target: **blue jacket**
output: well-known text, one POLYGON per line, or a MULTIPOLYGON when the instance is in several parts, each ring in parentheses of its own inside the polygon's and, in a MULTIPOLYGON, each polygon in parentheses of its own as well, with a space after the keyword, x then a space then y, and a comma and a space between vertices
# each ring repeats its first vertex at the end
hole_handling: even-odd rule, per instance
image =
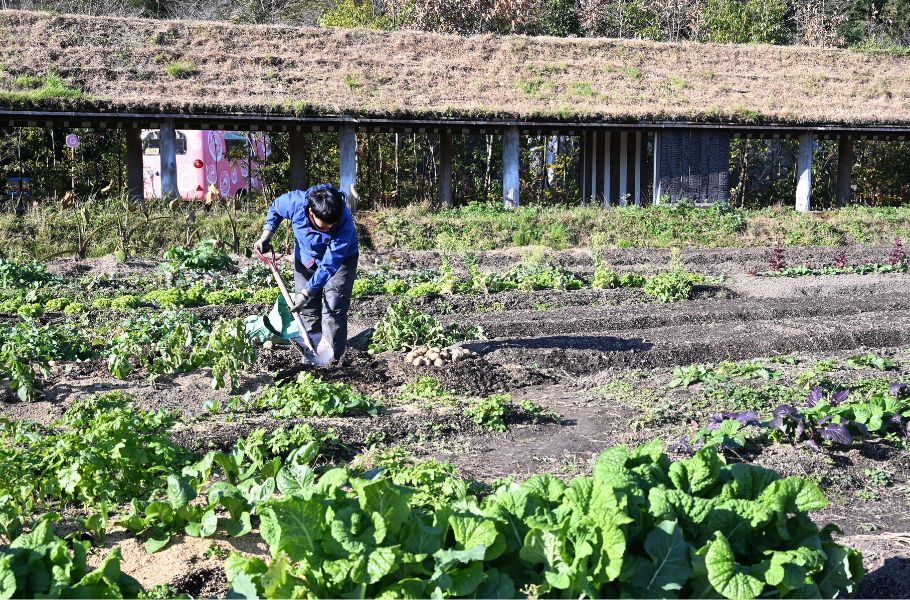
POLYGON ((321 290, 340 267, 344 260, 359 253, 357 236, 352 215, 345 205, 341 219, 327 234, 313 227, 308 216, 308 196, 311 191, 332 187, 328 184, 320 184, 303 191, 295 190, 276 198, 268 210, 264 228, 274 232, 283 219, 290 220, 295 240, 295 259, 308 268, 317 265, 317 270, 304 287, 310 295, 321 290))

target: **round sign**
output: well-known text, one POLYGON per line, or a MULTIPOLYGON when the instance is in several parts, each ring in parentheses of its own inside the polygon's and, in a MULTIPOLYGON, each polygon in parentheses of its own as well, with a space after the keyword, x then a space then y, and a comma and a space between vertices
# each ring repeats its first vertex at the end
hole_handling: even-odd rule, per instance
POLYGON ((196 158, 193 162, 193 166, 198 169, 202 169, 204 165, 204 162, 200 159, 196 158))
POLYGON ((70 134, 66 136, 65 141, 66 145, 71 148, 74 149, 78 147, 80 143, 79 137, 75 134, 70 134))

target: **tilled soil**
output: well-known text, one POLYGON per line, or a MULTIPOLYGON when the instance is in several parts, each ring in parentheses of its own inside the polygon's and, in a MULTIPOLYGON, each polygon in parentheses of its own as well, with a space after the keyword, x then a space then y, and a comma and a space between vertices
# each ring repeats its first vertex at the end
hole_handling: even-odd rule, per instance
MULTIPOLYGON (((324 380, 346 383, 384 401, 377 416, 279 421, 264 413, 210 416, 202 403, 215 398, 224 406, 230 398, 227 390, 212 391, 206 371, 149 381, 138 373, 121 382, 109 376, 102 359, 55 367, 40 402, 25 405, 6 398, 0 406, 0 415, 13 419, 32 418, 48 424, 78 396, 116 389, 135 394, 141 407, 177 410, 184 416, 173 439, 193 449, 226 448, 255 429, 305 422, 335 434, 338 440, 320 460, 344 462, 373 445, 400 444, 421 456, 451 461, 463 476, 483 481, 548 472, 566 479, 590 470, 590 460, 607 446, 678 437, 685 424, 635 426, 646 408, 620 396, 605 398, 595 387, 624 375, 665 386, 673 366, 797 353, 820 357, 910 347, 910 275, 881 275, 789 278, 753 277, 748 271, 766 271, 770 249, 683 250, 686 268, 723 277, 722 282, 701 288, 695 300, 669 304, 654 303, 638 289, 522 292, 420 299, 416 304, 446 322, 483 326, 487 339, 464 344, 482 356, 439 368, 405 365, 399 353, 366 354, 368 333, 391 299, 380 297, 353 302, 349 349, 340 368, 314 370, 324 380), (515 403, 528 399, 554 413, 556 418, 536 418, 519 410, 508 420, 506 433, 490 433, 475 425, 464 410, 468 399, 501 392, 510 392, 515 403), (413 403, 396 400, 403 386, 424 375, 433 376, 459 400, 413 403)), ((821 482, 832 505, 814 515, 819 522, 835 521, 844 531, 843 541, 862 549, 869 574, 860 590, 864 597, 910 597, 910 506, 905 492, 910 468, 907 451, 885 442, 868 442, 846 452, 816 454, 781 444, 751 449, 743 457, 786 474, 809 476, 821 482), (869 489, 867 470, 886 469, 894 475, 893 486, 869 489)), ((168 583, 198 598, 226 593, 222 561, 203 559, 204 548, 188 540, 147 562, 135 541, 125 539, 124 569, 139 574, 144 585, 168 583)), ((235 393, 257 393, 272 382, 293 379, 301 370, 295 350, 278 347, 261 351, 257 364, 239 381, 235 393)), ((670 253, 665 250, 607 250, 604 259, 617 270, 651 273, 665 267, 670 253)), ((362 256, 361 268, 376 260, 406 271, 438 266, 439 253, 399 251, 362 256)), ((55 273, 138 272, 150 266, 134 260, 122 267, 105 261, 53 265, 55 273)), ((799 248, 786 250, 789 264, 828 265, 842 249, 799 248)), ((480 268, 503 270, 521 260, 521 250, 479 253, 480 268)), ((592 268, 588 251, 548 252, 553 261, 579 273, 592 268)), ((890 249, 858 246, 844 249, 850 263, 883 262, 890 249)), ((202 317, 241 316, 262 308, 240 307, 196 308, 202 317)))

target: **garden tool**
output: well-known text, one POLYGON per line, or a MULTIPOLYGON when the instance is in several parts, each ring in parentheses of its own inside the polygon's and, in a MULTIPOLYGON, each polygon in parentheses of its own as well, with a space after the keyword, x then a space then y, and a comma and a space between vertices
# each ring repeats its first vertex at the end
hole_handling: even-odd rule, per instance
MULTIPOLYGON (((290 308, 296 304, 293 302, 278 268, 277 268, 275 255, 273 250, 270 258, 261 253, 256 251, 257 256, 270 268, 273 277, 285 301, 290 308)), ((311 343, 310 334, 303 321, 299 313, 291 311, 293 316, 301 334, 302 341, 304 348, 301 348, 304 358, 310 362, 316 362, 312 359, 318 354, 311 343), (304 349, 308 351, 309 355, 303 352, 304 349)))

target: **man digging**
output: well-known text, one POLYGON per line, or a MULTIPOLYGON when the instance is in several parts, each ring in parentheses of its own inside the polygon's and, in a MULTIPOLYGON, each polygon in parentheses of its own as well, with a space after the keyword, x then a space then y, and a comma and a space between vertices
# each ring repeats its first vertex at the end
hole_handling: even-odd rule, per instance
POLYGON ((312 361, 322 366, 341 359, 347 344, 347 315, 357 268, 359 253, 357 235, 352 216, 346 204, 346 194, 329 184, 319 184, 304 191, 294 190, 276 198, 268 210, 262 235, 254 244, 254 249, 262 255, 272 250, 271 237, 283 219, 289 219, 295 240, 295 257, 294 280, 296 293, 290 310, 300 314, 317 354, 312 361))

